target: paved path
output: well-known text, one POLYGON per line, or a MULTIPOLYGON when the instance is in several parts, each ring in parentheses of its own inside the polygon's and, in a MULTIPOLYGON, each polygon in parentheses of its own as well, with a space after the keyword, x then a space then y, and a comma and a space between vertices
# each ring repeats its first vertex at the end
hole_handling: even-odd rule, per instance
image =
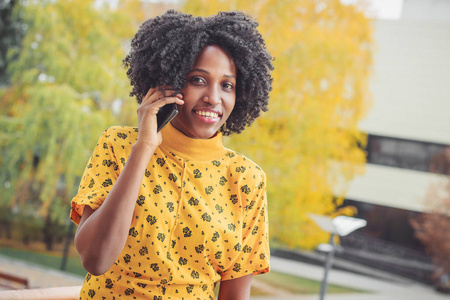
POLYGON ((83 277, 45 267, 35 264, 18 260, 2 255, 0 255, 0 272, 28 279, 30 289, 31 288, 43 288, 67 286, 82 285, 84 279, 83 277))
MULTIPOLYGON (((350 294, 327 294, 324 300, 445 300, 450 300, 450 296, 438 293, 430 287, 417 282, 403 279, 398 277, 389 281, 385 281, 348 272, 336 270, 331 270, 329 273, 328 282, 334 284, 361 290, 366 290, 370 292, 362 294, 358 293, 350 294)), ((321 281, 323 276, 323 267, 271 256, 271 268, 272 270, 315 280, 321 281)), ((253 297, 251 300, 318 300, 319 296, 315 295, 289 296, 266 297, 253 297)))
MULTIPOLYGON (((390 281, 385 281, 348 272, 336 270, 331 270, 329 274, 329 283, 369 291, 369 293, 339 294, 329 294, 325 296, 325 300, 450 300, 450 296, 441 294, 434 291, 431 287, 412 281, 397 277, 392 277, 390 281)), ((27 278, 31 288, 40 288, 81 285, 83 281, 82 277, 47 268, 34 264, 17 260, 1 255, 0 256, 0 272, 6 273, 27 278)), ((290 260, 272 256, 271 261, 271 270, 315 280, 321 281, 323 274, 323 267, 290 260)), ((319 295, 307 295, 295 296, 284 294, 278 294, 277 296, 265 297, 252 297, 252 300, 319 300, 319 295)))

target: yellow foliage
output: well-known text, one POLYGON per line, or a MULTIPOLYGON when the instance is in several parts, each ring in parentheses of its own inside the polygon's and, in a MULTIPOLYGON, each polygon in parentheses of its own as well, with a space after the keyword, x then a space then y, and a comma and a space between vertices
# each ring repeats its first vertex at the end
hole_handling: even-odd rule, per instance
POLYGON ((253 16, 260 24, 259 29, 265 39, 268 49, 275 58, 274 82, 268 112, 242 133, 227 140, 228 146, 248 156, 261 165, 268 175, 268 190, 271 239, 288 246, 310 249, 327 240, 329 235, 321 231, 307 216, 309 212, 328 215, 344 214, 351 215, 355 212, 349 208, 336 211, 345 196, 345 186, 354 176, 363 172, 365 160, 364 148, 367 136, 358 130, 358 123, 367 111, 369 105, 368 82, 371 68, 373 43, 371 22, 353 6, 344 5, 338 0, 311 0, 297 1, 291 0, 223 1, 187 0, 182 10, 195 15, 208 16, 220 11, 241 10, 253 16), (336 190, 341 190, 342 194, 336 194, 336 190))
POLYGON ((130 87, 122 61, 128 51, 127 46, 141 23, 148 18, 167 9, 166 5, 144 4, 138 0, 123 0, 118 2, 116 7, 94 0, 76 0, 58 1, 44 0, 40 1, 18 1, 15 8, 19 9, 27 30, 21 46, 9 50, 9 58, 16 57, 8 63, 8 70, 11 75, 11 84, 0 91, 1 128, 0 143, 0 182, 8 183, 0 186, 0 207, 20 207, 27 205, 44 217, 48 216, 62 224, 66 222, 70 199, 74 194, 87 161, 101 132, 108 126, 120 124, 137 125, 136 101, 129 98, 130 87), (114 112, 113 107, 121 102, 120 112, 114 112))
MULTIPOLYGON (((21 46, 10 50, 10 57, 17 56, 8 66, 11 77, 11 84, 2 91, 0 101, 2 134, 0 138, 1 166, 0 181, 9 183, 0 187, 3 196, 0 200, 0 207, 19 207, 25 205, 29 205, 42 216, 48 216, 65 224, 67 218, 68 206, 84 169, 84 164, 88 159, 100 133, 108 126, 117 123, 111 110, 113 102, 117 99, 128 99, 129 85, 122 63, 125 53, 123 42, 130 39, 135 30, 134 26, 135 18, 124 6, 122 10, 113 10, 106 7, 101 9, 96 8, 93 0, 79 0, 75 1, 53 1, 19 2, 27 30, 21 46)), ((128 0, 130 5, 138 0, 128 0)), ((130 102, 135 106, 135 101, 123 101, 130 102)))
MULTIPOLYGON (((368 81, 372 60, 372 31, 370 22, 353 6, 345 6, 338 0, 284 0, 226 1, 186 0, 182 11, 196 15, 208 16, 224 10, 241 10, 253 16, 260 24, 260 31, 265 38, 268 49, 275 58, 274 83, 268 112, 242 133, 226 140, 228 146, 248 156, 261 165, 268 175, 269 214, 272 240, 291 247, 313 248, 329 238, 307 216, 308 212, 331 215, 355 213, 350 209, 336 210, 345 196, 345 185, 357 174, 363 172, 365 156, 360 147, 366 145, 366 136, 358 130, 358 123, 368 109, 368 81)), ((0 103, 3 117, 0 121, 4 130, 0 138, 2 172, 0 178, 11 182, 12 189, 1 188, 5 201, 12 198, 11 190, 15 189, 15 197, 19 199, 22 187, 34 182, 41 213, 46 214, 49 206, 61 203, 58 218, 66 219, 68 199, 76 188, 74 183, 81 174, 83 166, 80 162, 87 161, 99 132, 109 124, 136 124, 136 102, 128 98, 130 87, 120 63, 126 52, 124 41, 129 41, 140 23, 151 16, 164 12, 170 5, 143 3, 137 0, 121 0, 115 10, 107 5, 99 10, 94 8, 94 0, 28 2, 24 9, 29 30, 23 41, 23 48, 12 50, 12 54, 18 54, 18 60, 10 64, 11 86, 1 92, 0 103), (117 98, 124 99, 120 115, 114 116, 110 107, 117 98), (38 80, 41 73, 54 79, 43 83, 38 80), (64 193, 56 189, 58 182, 64 183, 64 193)))

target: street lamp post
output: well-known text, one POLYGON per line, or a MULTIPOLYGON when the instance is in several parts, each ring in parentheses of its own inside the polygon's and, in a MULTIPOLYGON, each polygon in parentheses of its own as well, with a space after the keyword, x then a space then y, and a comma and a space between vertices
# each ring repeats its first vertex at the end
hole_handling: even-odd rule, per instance
POLYGON ((334 242, 334 238, 335 234, 333 232, 330 236, 329 244, 326 244, 326 246, 332 246, 330 247, 322 247, 325 252, 326 250, 327 254, 326 260, 325 262, 324 273, 320 288, 320 295, 319 300, 324 300, 324 297, 326 293, 328 284, 327 281, 329 271, 331 268, 334 257, 335 249, 334 242))
POLYGON ((344 216, 340 216, 333 218, 328 217, 314 214, 308 214, 310 218, 314 220, 319 227, 325 231, 331 233, 330 237, 329 244, 323 244, 318 247, 327 253, 327 257, 325 262, 324 271, 324 275, 321 283, 320 294, 320 300, 324 300, 328 284, 328 274, 331 267, 335 252, 334 235, 345 236, 358 229, 366 226, 367 222, 366 220, 350 217, 344 216))

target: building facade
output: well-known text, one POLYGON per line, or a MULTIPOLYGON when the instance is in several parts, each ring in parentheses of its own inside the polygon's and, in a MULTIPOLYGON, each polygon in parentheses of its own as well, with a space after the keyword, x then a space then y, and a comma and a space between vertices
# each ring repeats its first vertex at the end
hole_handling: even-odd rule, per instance
POLYGON ((415 237, 409 220, 429 211, 430 191, 443 183, 450 173, 450 1, 442 0, 403 0, 400 18, 396 19, 374 19, 374 37, 377 47, 375 51, 373 76, 371 80, 372 106, 366 117, 360 124, 361 130, 368 133, 367 157, 366 173, 356 178, 351 182, 345 204, 358 207, 358 216, 368 221, 367 227, 350 236, 343 242, 373 253, 396 255, 411 261, 409 255, 418 261, 424 252, 423 246, 415 237), (357 240, 365 242, 358 245, 357 240))

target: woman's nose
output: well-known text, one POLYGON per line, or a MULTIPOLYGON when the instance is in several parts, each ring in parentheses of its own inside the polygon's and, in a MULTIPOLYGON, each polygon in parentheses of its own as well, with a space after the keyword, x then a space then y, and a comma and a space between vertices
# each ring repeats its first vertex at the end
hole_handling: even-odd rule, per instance
POLYGON ((208 103, 212 105, 216 105, 220 103, 220 93, 214 89, 211 89, 204 95, 202 99, 203 101, 208 103))

